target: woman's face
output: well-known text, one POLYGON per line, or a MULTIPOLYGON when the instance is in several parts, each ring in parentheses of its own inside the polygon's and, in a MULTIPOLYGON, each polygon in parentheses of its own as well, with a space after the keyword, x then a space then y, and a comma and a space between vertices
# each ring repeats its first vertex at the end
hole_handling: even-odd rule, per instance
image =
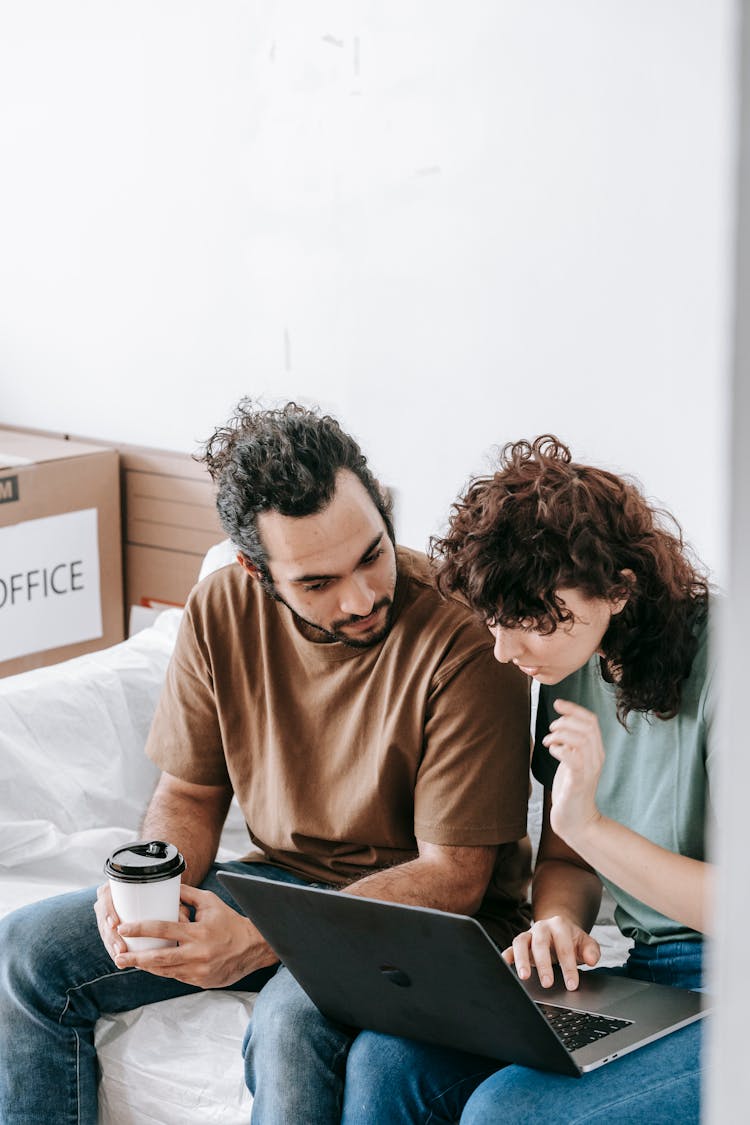
POLYGON ((563 605, 573 613, 573 620, 559 625, 554 632, 545 635, 520 626, 511 628, 490 624, 490 631, 495 639, 494 656, 501 663, 512 662, 528 675, 542 684, 554 685, 586 664, 592 655, 601 652, 601 643, 613 615, 620 612, 626 603, 626 597, 614 600, 586 597, 578 589, 558 589, 557 594, 563 605))

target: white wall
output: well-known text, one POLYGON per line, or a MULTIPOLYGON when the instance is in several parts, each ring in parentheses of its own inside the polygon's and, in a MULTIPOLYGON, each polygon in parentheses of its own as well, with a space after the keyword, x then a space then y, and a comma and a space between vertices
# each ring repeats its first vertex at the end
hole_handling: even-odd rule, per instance
MULTIPOLYGON (((639 474, 650 492, 677 510, 689 536, 721 579, 724 575, 733 261, 736 0, 284 0, 23 0, 0 0, 0 421, 187 450, 208 435, 242 393, 322 402, 360 436, 382 478, 400 487, 402 539, 421 546, 470 472, 483 469, 491 444, 553 428, 582 456, 639 474)), ((742 982, 749 905, 744 887, 743 693, 748 610, 742 579, 747 570, 747 330, 738 318, 733 586, 724 645, 730 686, 723 743, 739 750, 724 778, 719 909, 721 944, 714 974, 724 1013, 716 1026, 707 1119, 731 1121, 748 1101, 748 1072, 739 1056, 748 989, 742 982)), ((740 297, 747 298, 747 252, 740 297)))
POLYGON ((553 429, 572 444, 576 455, 638 474, 650 493, 676 509, 691 540, 721 577, 724 564, 725 415, 727 391, 732 169, 731 0, 383 0, 65 0, 0 0, 0 421, 190 451, 207 436, 243 392, 321 402, 360 437, 382 479, 399 487, 401 538, 421 547, 470 473, 485 468, 492 444, 553 429))

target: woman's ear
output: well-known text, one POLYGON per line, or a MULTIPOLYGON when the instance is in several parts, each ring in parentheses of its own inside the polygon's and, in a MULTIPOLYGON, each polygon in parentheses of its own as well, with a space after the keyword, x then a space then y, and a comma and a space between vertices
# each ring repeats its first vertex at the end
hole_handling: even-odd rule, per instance
POLYGON ((612 615, 617 615, 625 608, 635 587, 635 574, 631 569, 627 568, 620 571, 622 581, 616 588, 617 592, 610 599, 611 609, 612 615))

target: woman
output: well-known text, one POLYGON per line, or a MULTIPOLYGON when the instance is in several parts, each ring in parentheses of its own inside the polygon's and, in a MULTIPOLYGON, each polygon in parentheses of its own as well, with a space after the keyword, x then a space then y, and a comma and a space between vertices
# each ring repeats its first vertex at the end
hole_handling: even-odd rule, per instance
MULTIPOLYGON (((590 934, 603 882, 615 897, 617 925, 635 942, 625 970, 630 976, 681 987, 701 987, 701 935, 708 931, 709 868, 705 861, 706 816, 710 807, 711 676, 707 658, 708 587, 685 553, 681 537, 630 483, 608 472, 572 463, 569 451, 553 437, 505 447, 500 471, 491 480, 475 482, 455 510, 448 535, 440 545, 443 587, 462 590, 490 625, 498 660, 512 660, 540 684, 534 771, 546 787, 545 820, 533 887, 534 925, 505 952, 523 980, 534 966, 545 984, 557 959, 570 989, 578 983, 578 964, 595 965, 600 952, 590 934)), ((686 1121, 699 1120, 700 1022, 576 1081, 517 1067, 504 1068, 477 1088, 461 1116, 462 1125, 528 1119, 530 1097, 551 1120, 686 1121)))
MULTIPOLYGON (((604 884, 615 898, 617 924, 635 942, 624 970, 630 976, 679 987, 701 988, 702 935, 710 929, 708 906, 711 871, 705 860, 706 819, 710 814, 711 677, 707 654, 708 584, 689 558, 674 520, 648 504, 634 484, 611 473, 572 462, 569 450, 552 436, 505 446, 496 475, 474 481, 454 508, 447 535, 433 544, 444 592, 460 591, 489 625, 498 661, 512 661, 540 685, 533 771, 546 787, 544 824, 533 884, 533 925, 503 954, 524 980, 535 970, 545 986, 552 982, 553 963, 558 961, 569 989, 578 986, 578 965, 595 966, 601 954, 591 934, 604 884)), ((368 1097, 360 1099, 380 1116, 344 1114, 345 1121, 442 1122, 482 1125, 540 1122, 647 1123, 699 1121, 701 1020, 577 1080, 517 1066, 498 1067, 484 1080, 475 1060, 436 1048, 393 1040, 389 1075, 371 1076, 368 1097)))

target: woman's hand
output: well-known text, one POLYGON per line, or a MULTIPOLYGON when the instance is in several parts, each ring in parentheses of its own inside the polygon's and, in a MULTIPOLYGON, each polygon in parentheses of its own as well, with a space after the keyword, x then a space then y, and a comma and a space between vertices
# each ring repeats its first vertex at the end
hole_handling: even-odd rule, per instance
POLYGON ((550 822, 555 833, 572 847, 577 848, 577 842, 588 827, 600 820, 601 816, 595 800, 598 782, 605 756, 598 720, 595 714, 576 704, 562 700, 555 700, 554 707, 560 717, 552 722, 543 743, 559 762, 552 788, 550 822))
POLYGON ((515 938, 512 946, 503 951, 502 957, 510 964, 515 964, 519 979, 524 980, 530 978, 532 965, 536 967, 542 987, 551 987, 554 981, 553 962, 558 962, 562 970, 566 988, 571 991, 578 987, 579 980, 578 965, 594 966, 599 960, 601 952, 598 942, 576 924, 561 915, 535 921, 529 930, 520 934, 515 938))

